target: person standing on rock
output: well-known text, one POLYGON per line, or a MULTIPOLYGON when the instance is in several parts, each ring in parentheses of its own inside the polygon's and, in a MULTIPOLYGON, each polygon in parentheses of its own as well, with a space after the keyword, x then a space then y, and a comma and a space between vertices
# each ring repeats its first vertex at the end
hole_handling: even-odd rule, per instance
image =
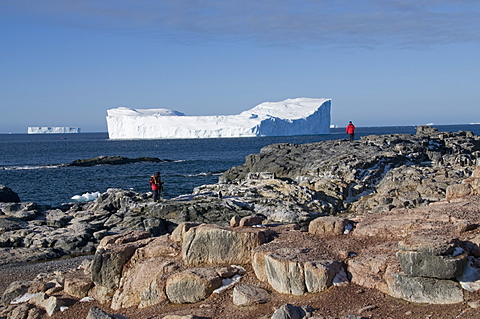
POLYGON ((355 127, 352 122, 353 121, 350 121, 346 128, 346 132, 349 136, 350 143, 351 142, 353 142, 354 138, 355 127))
POLYGON ((155 174, 151 176, 150 180, 151 188, 153 192, 154 196, 154 201, 156 202, 160 200, 160 194, 163 190, 163 186, 164 182, 161 179, 160 172, 156 172, 155 174))

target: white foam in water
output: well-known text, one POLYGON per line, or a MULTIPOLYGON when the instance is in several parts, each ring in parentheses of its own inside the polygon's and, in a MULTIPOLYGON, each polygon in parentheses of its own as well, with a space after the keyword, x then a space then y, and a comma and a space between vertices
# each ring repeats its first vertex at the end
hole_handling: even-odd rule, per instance
POLYGON ((28 170, 45 169, 49 169, 58 168, 62 166, 60 165, 36 165, 34 166, 8 166, 0 167, 0 169, 5 170, 28 170))
POLYGON ((298 98, 296 99, 289 99, 279 102, 265 102, 249 110, 236 115, 220 116, 185 116, 182 112, 166 109, 135 109, 123 107, 107 110, 107 123, 109 138, 114 139, 194 138, 254 137, 259 136, 286 136, 326 134, 330 133, 330 113, 331 99, 298 98))
POLYGON ((71 199, 76 201, 83 202, 92 201, 96 199, 100 196, 100 192, 96 192, 92 193, 85 193, 82 195, 76 195, 71 198, 71 199))

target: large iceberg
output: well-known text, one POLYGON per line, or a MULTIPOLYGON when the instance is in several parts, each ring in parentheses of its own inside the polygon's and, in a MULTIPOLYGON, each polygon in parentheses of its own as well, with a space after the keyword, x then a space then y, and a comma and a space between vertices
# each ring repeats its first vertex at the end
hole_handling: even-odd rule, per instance
POLYGON ((134 109, 126 107, 120 107, 107 110, 107 126, 110 139, 162 139, 185 138, 216 138, 239 137, 279 136, 328 134, 330 130, 330 117, 331 99, 304 98, 289 99, 279 102, 267 102, 260 104, 249 110, 236 115, 220 116, 187 116, 180 112, 168 109, 134 109))
POLYGON ((28 127, 27 132, 29 134, 50 134, 48 133, 54 134, 75 133, 80 133, 80 128, 76 127, 28 127))

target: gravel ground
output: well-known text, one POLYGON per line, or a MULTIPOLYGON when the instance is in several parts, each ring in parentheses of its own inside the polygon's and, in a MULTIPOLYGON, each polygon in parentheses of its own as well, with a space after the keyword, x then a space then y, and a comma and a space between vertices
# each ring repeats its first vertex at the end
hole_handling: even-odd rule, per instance
POLYGON ((65 258, 53 260, 28 263, 13 263, 0 265, 0 293, 2 294, 11 282, 23 280, 31 280, 41 273, 52 273, 56 271, 65 272, 76 268, 86 259, 93 260, 93 255, 88 256, 84 256, 69 258, 65 258))

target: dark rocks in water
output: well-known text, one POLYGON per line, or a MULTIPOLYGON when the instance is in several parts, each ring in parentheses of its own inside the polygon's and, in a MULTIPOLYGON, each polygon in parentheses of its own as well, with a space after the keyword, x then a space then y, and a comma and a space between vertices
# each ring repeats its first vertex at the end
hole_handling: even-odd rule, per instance
POLYGON ((17 193, 16 193, 11 189, 10 188, 3 185, 0 185, 0 202, 20 202, 20 199, 17 193))
POLYGON ((161 159, 153 157, 148 157, 130 158, 119 156, 100 156, 95 158, 85 159, 79 159, 65 165, 68 166, 84 166, 107 165, 120 165, 141 162, 152 162, 156 163, 170 161, 170 160, 161 159))

